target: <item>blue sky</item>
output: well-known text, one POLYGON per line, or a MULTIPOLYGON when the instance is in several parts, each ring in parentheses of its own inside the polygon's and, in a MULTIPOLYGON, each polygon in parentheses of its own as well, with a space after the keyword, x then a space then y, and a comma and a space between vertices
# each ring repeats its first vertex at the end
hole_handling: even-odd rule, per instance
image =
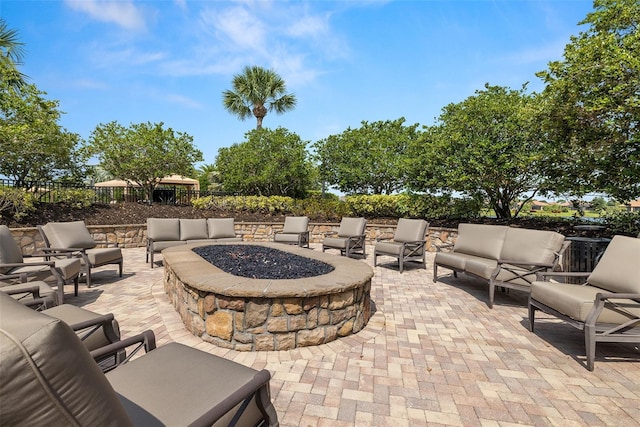
POLYGON ((592 2, 583 0, 431 1, 206 1, 0 0, 0 15, 11 28, 17 30, 27 52, 21 70, 51 99, 57 99, 64 114, 61 125, 87 139, 97 124, 117 121, 124 126, 144 122, 164 122, 166 126, 193 136, 195 145, 204 153, 205 163, 213 163, 219 149, 244 140, 245 133, 255 127, 255 119, 240 121, 222 107, 222 91, 231 88, 231 79, 247 65, 257 65, 275 70, 299 100, 295 109, 282 115, 268 114, 263 127, 285 127, 311 142, 360 126, 360 122, 404 118, 411 124, 433 125, 445 105, 462 101, 487 83, 519 89, 526 81, 530 90, 540 91, 544 86, 534 73, 546 69, 549 61, 562 59, 563 47, 584 28, 578 25, 592 9, 592 2))

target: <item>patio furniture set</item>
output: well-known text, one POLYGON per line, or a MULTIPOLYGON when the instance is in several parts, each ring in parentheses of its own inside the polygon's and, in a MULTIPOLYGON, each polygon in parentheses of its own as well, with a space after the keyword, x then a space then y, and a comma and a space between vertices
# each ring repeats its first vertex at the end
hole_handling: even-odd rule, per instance
MULTIPOLYGON (((0 414, 4 422, 29 424, 73 420, 83 424, 102 424, 108 420, 124 424, 152 423, 195 425, 278 425, 269 393, 270 372, 255 370, 207 353, 177 344, 169 344, 156 349, 152 330, 122 340, 118 323, 111 314, 103 315, 64 303, 64 285, 73 284, 77 295, 79 277, 84 274, 87 285, 91 286, 91 269, 101 265, 116 264, 122 276, 122 255, 117 245, 95 242, 83 222, 51 223, 39 228, 46 246, 40 255, 43 261, 27 262, 6 226, 0 226, 0 297, 1 382, 0 414), (207 398, 200 399, 180 398, 171 391, 181 388, 181 396, 190 396, 189 389, 207 398), (42 280, 47 276, 53 277, 57 291, 42 280), (72 359, 75 370, 65 369, 72 359)), ((460 272, 486 280, 489 287, 488 306, 493 307, 496 289, 514 289, 529 292, 529 331, 534 332, 535 312, 541 311, 557 317, 584 331, 587 369, 594 370, 596 342, 640 343, 640 238, 615 236, 591 273, 569 273, 561 271, 562 257, 569 244, 560 233, 475 224, 461 224, 454 244, 440 245, 434 259, 434 281, 438 280, 438 267, 451 270, 455 278, 460 272), (583 284, 565 284, 567 278, 583 277, 583 284)), ((153 255, 168 247, 196 242, 243 240, 235 232, 232 218, 203 220, 163 219, 155 218, 148 221, 147 260, 154 264, 153 255)), ((418 262, 424 269, 428 223, 420 219, 399 219, 394 236, 377 239, 374 249, 374 267, 379 256, 397 257, 400 274, 407 262, 418 262)), ((333 249, 348 257, 366 257, 366 219, 344 217, 338 230, 324 236, 322 251, 333 249)), ((309 248, 308 217, 287 217, 283 230, 274 234, 274 241, 309 248)))

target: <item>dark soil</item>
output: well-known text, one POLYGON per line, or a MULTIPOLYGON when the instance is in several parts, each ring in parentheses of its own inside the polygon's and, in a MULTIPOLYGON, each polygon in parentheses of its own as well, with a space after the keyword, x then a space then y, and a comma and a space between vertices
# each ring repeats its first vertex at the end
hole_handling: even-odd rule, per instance
POLYGON ((272 248, 253 245, 211 245, 193 248, 193 251, 209 262, 227 273, 237 276, 259 279, 295 279, 318 276, 334 271, 334 267, 326 263, 272 248))
MULTIPOLYGON (((50 222, 60 222, 76 220, 83 220, 88 225, 145 224, 148 217, 161 218, 186 218, 233 217, 238 222, 283 223, 285 214, 271 214, 217 210, 200 210, 189 206, 156 204, 150 205, 132 202, 109 205, 94 205, 89 208, 78 208, 45 203, 38 205, 36 211, 18 221, 12 218, 0 218, 0 224, 5 224, 12 228, 25 227, 32 227, 50 222)), ((486 218, 479 220, 428 219, 431 227, 439 227, 456 228, 460 222, 480 222, 490 224, 507 224, 524 228, 550 230, 556 231, 566 236, 570 236, 579 234, 572 228, 577 223, 567 220, 543 220, 532 218, 519 218, 509 221, 486 218)), ((397 218, 367 218, 370 224, 393 224, 397 223, 397 218)), ((330 218, 320 215, 314 216, 309 214, 311 222, 327 222, 340 223, 340 218, 330 218)), ((596 233, 590 232, 589 237, 611 237, 611 233, 606 230, 596 233)))

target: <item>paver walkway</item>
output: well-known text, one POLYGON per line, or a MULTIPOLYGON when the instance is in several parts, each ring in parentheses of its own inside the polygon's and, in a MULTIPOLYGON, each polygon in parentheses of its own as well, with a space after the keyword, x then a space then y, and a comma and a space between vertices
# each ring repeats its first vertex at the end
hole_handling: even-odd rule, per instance
MULTIPOLYGON (((218 348, 189 334, 163 292, 163 267, 151 269, 145 262, 144 248, 124 249, 124 278, 118 278, 116 270, 108 266, 96 270, 93 287, 88 289, 82 283, 79 297, 73 297, 69 286, 65 301, 102 313, 114 312, 125 338, 146 329, 154 330, 159 345, 172 341, 177 341, 258 369, 266 368, 272 373, 271 388, 273 401, 282 426, 403 426, 448 425, 456 426, 497 425, 619 425, 627 427, 640 424, 640 348, 630 344, 598 344, 595 372, 585 370, 583 336, 579 331, 542 313, 537 315, 536 334, 528 332, 526 297, 519 292, 497 293, 495 309, 487 308, 488 290, 480 281, 464 278, 445 277, 434 284, 432 280, 432 257, 428 257, 426 270, 410 266, 400 275, 392 258, 379 258, 372 284, 372 299, 375 304, 375 313, 366 328, 358 334, 324 345, 279 352, 239 352, 218 348)), ((373 263, 371 254, 364 262, 373 263)))

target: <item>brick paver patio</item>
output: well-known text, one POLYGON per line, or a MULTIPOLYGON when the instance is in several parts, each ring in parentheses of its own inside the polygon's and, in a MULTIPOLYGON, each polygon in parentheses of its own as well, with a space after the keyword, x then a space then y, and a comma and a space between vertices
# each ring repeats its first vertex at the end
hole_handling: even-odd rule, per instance
MULTIPOLYGON (((542 313, 537 315, 536 334, 529 333, 525 295, 514 291, 508 294, 498 293, 494 310, 487 308, 488 287, 474 279, 446 277, 434 284, 432 280, 432 258, 428 257, 426 270, 411 266, 400 275, 392 258, 380 258, 372 283, 372 299, 375 304, 375 313, 366 328, 357 334, 324 345, 279 352, 239 352, 218 348, 189 334, 163 292, 163 268, 151 269, 145 262, 144 248, 123 249, 125 274, 120 279, 113 267, 106 266, 96 270, 93 287, 88 289, 82 283, 79 297, 73 297, 69 286, 65 301, 102 313, 114 312, 125 338, 148 328, 155 332, 159 345, 172 341, 177 341, 258 369, 266 368, 272 373, 271 388, 273 400, 282 426, 299 426, 546 425, 640 425, 640 348, 630 344, 598 344, 595 372, 585 370, 583 336, 579 331, 542 313)), ((372 263, 371 254, 365 262, 372 263)))

